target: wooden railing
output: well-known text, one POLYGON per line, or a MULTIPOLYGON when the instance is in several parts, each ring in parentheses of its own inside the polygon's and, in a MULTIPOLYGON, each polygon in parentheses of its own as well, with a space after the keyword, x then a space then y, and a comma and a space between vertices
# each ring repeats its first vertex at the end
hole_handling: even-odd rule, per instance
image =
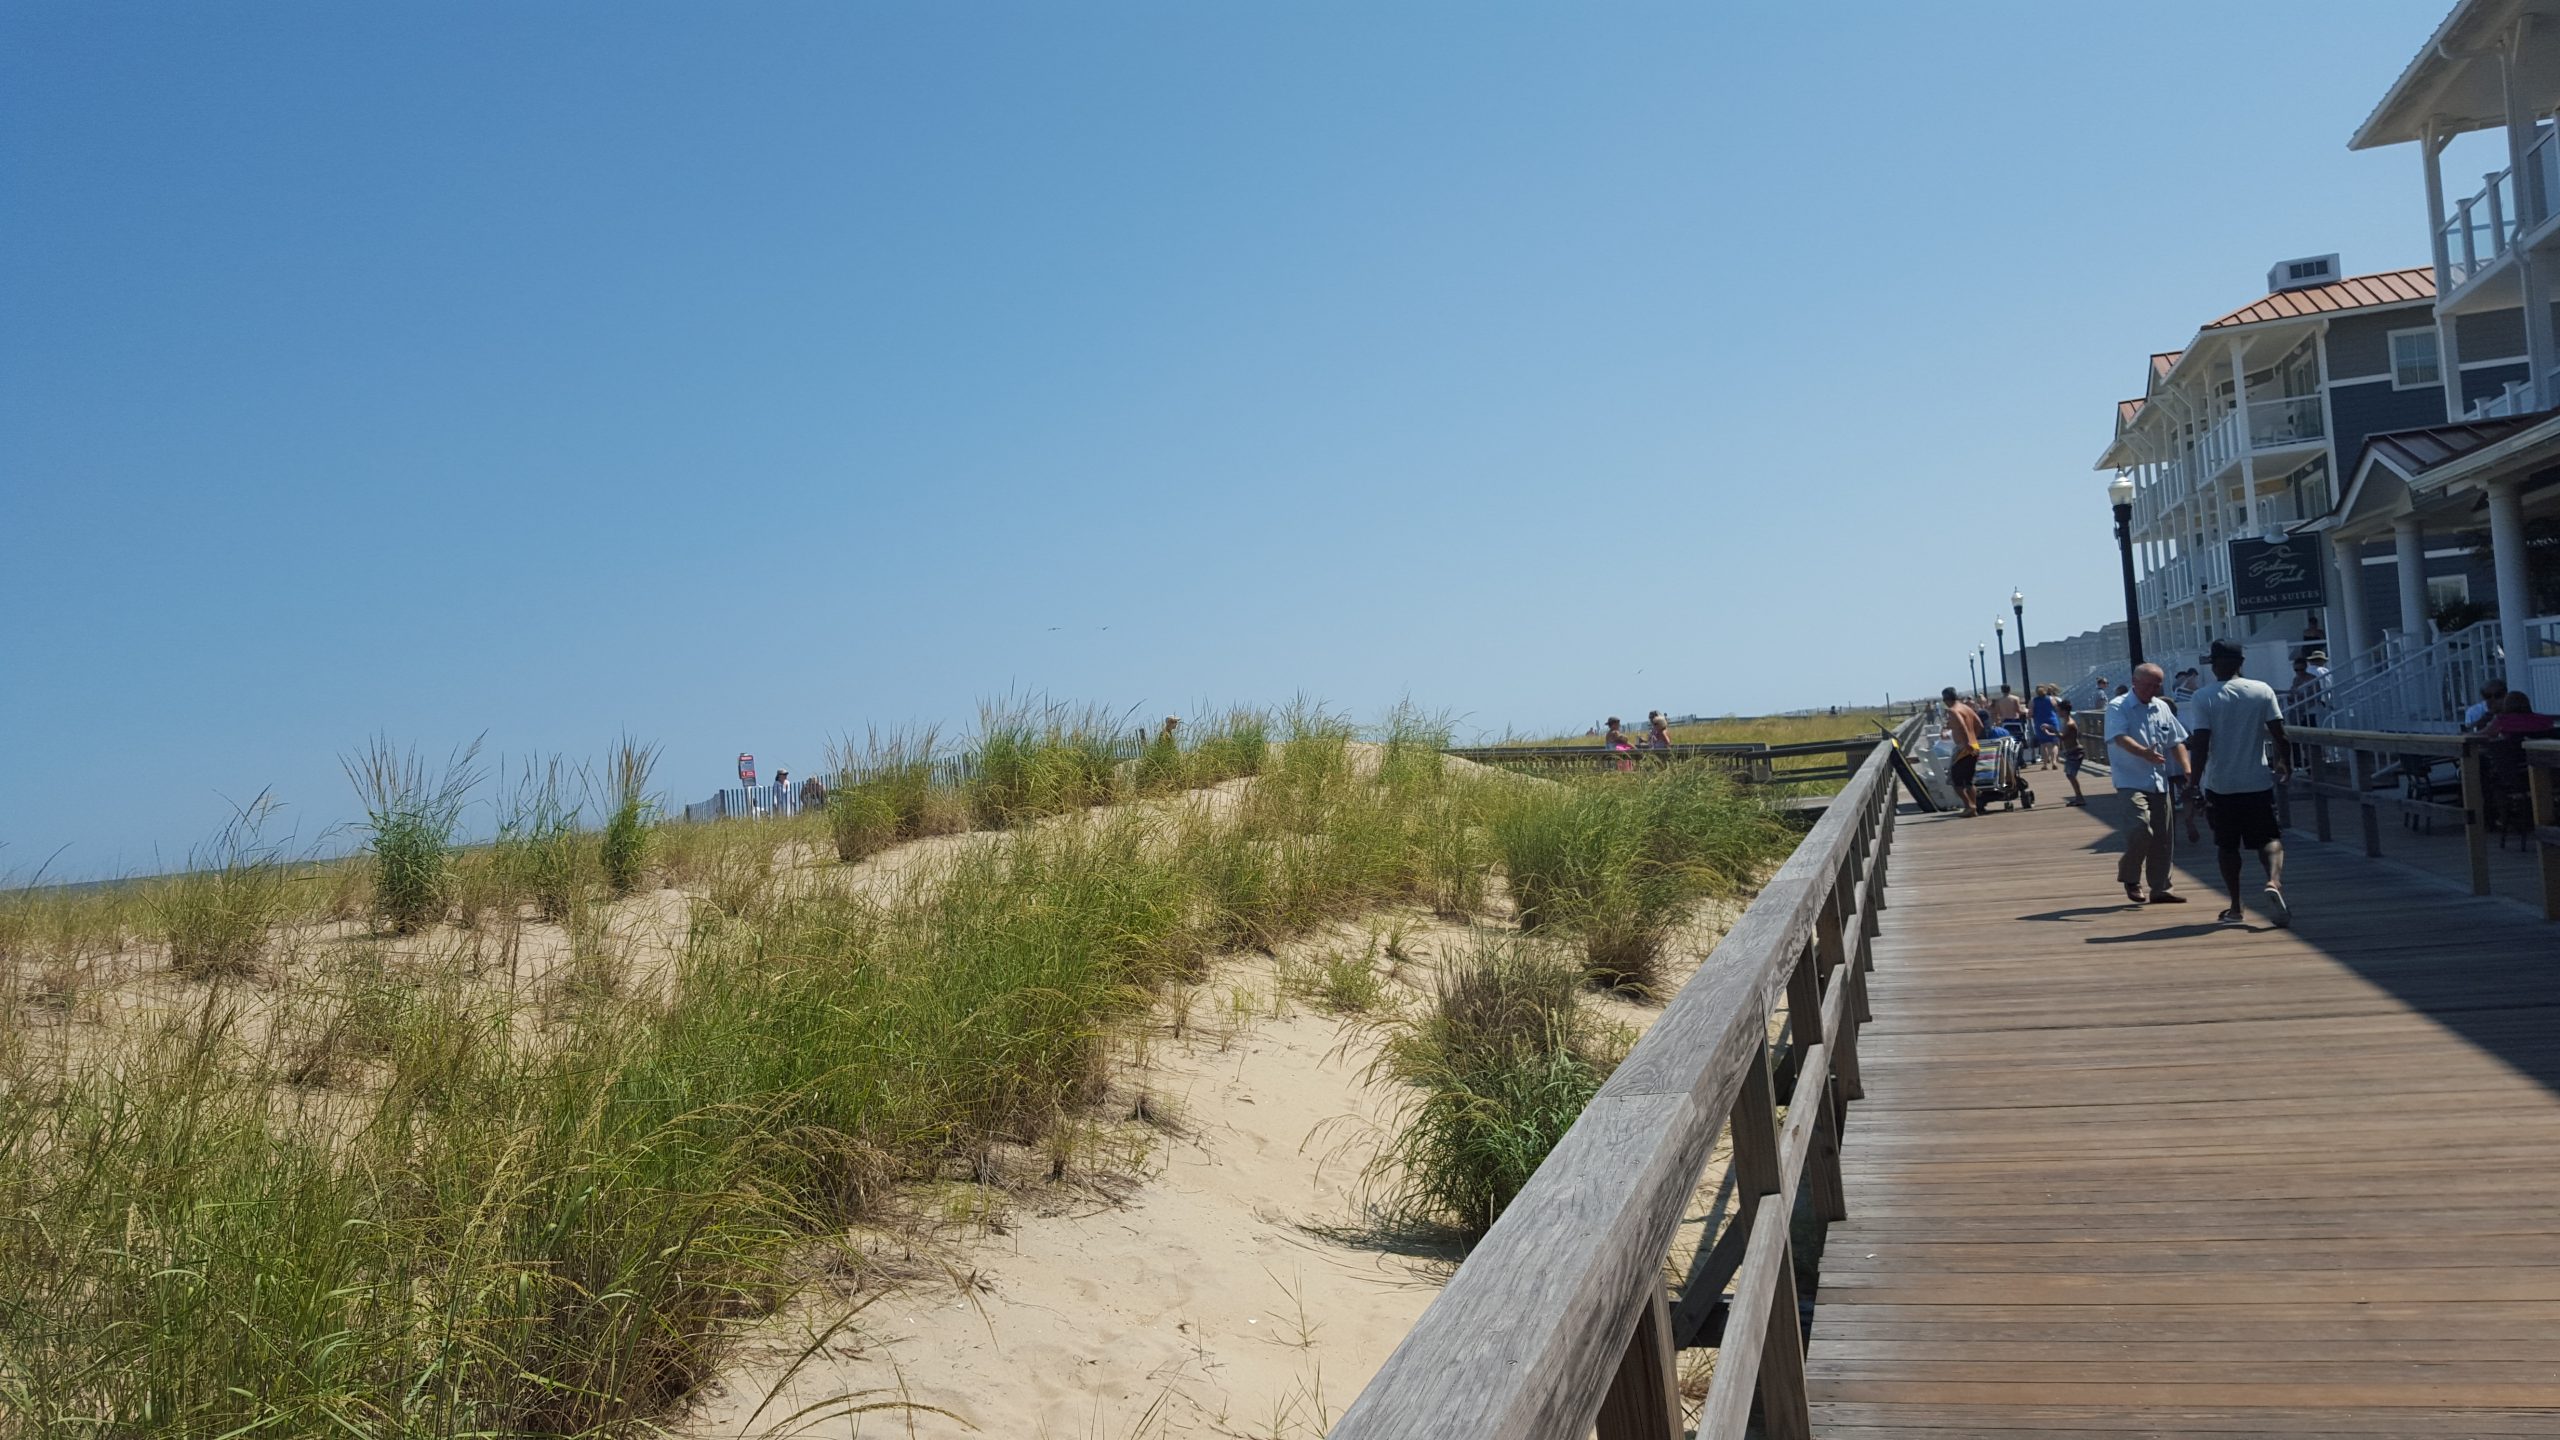
MULTIPOLYGON (((1704 1440, 1741 1440, 1755 1408, 1770 1440, 1800 1440, 1811 1433, 1790 1226, 1800 1190, 1820 1219, 1846 1217, 1838 1153, 1847 1102, 1858 1097, 1857 1033, 1867 1014, 1864 980, 1884 898, 1896 796, 1890 748, 1875 746, 1769 884, 1629 1054, 1331 1433, 1335 1440, 1578 1440, 1596 1427, 1602 1440, 1675 1440, 1685 1431, 1676 1350, 1721 1325, 1717 1371, 1697 1433, 1704 1440), (1737 1210, 1722 1235, 1701 1246, 1676 1297, 1665 1283, 1666 1257, 1721 1131, 1730 1127, 1737 1210), (1783 998, 1794 1043, 1773 1073, 1770 1018, 1783 998)), ((1921 730, 1915 716, 1896 737, 1907 745, 1921 730)))
POLYGON ((1760 783, 1839 782, 1853 777, 1871 752, 1887 738, 1882 732, 1844 739, 1773 745, 1758 743, 1676 744, 1667 748, 1609 749, 1595 743, 1452 748, 1446 754, 1478 763, 1520 768, 1604 769, 1679 760, 1705 760, 1725 766, 1745 781, 1760 783), (1833 763, 1789 766, 1783 762, 1826 759, 1833 763))
MULTIPOLYGON (((2379 858, 2383 853, 2381 815, 2388 812, 2429 823, 2439 820, 2463 826, 2470 886, 2475 895, 2491 894, 2490 846, 2499 829, 2486 768, 2490 741, 2481 737, 2289 726, 2286 733, 2308 753, 2308 779, 2300 783, 2310 796, 2314 835, 2323 842, 2334 840, 2332 802, 2345 801, 2356 807, 2365 854, 2379 858), (2395 773, 2405 781, 2414 762, 2453 761, 2456 785, 2450 798, 2434 798, 2432 784, 2404 785, 2400 795, 2381 788, 2395 773)), ((2532 741, 2522 744, 2528 780, 2525 826, 2515 833, 2537 848, 2542 907, 2546 918, 2560 919, 2560 799, 2555 799, 2555 772, 2560 772, 2560 741, 2532 741)))

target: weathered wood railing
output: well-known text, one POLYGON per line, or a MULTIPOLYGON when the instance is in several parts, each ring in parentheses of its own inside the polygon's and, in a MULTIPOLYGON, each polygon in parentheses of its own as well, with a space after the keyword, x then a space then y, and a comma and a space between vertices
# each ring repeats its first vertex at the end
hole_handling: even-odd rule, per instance
POLYGON ((2560 920, 2560 740, 2527 742, 2524 749, 2529 778, 2529 801, 2533 838, 2538 850, 2538 865, 2545 919, 2560 920))
MULTIPOLYGON (((2343 800, 2357 807, 2363 848, 2369 857, 2383 855, 2381 815, 2387 812, 2427 822, 2444 821, 2463 826, 2471 890, 2476 895, 2491 894, 2490 848, 2499 830, 2487 761, 2493 741, 2477 736, 2402 733, 2301 726, 2287 729, 2308 755, 2307 778, 2297 778, 2311 800, 2313 834, 2323 842, 2333 840, 2332 802, 2343 800), (2405 779, 2412 762, 2453 761, 2459 799, 2436 799, 2427 794, 2394 794, 2376 787, 2396 771, 2405 779)), ((2560 820, 2555 820, 2552 771, 2560 768, 2560 742, 2535 741, 2522 744, 2530 787, 2526 799, 2528 822, 2517 836, 2538 847, 2543 910, 2547 918, 2560 919, 2560 820)))
POLYGON ((1739 778, 1756 783, 1783 783, 1845 781, 1855 775, 1867 756, 1885 740, 1882 733, 1841 739, 1773 745, 1758 743, 1677 744, 1669 747, 1614 750, 1591 743, 1561 745, 1462 747, 1446 751, 1451 756, 1479 763, 1524 768, 1605 768, 1675 760, 1706 760, 1731 768, 1739 778), (1786 767, 1782 761, 1832 759, 1834 763, 1786 767))
MULTIPOLYGON (((1858 1096, 1857 1032, 1867 1015, 1864 980, 1884 898, 1897 792, 1888 749, 1875 747, 1764 890, 1618 1068, 1332 1432, 1334 1440, 1578 1440, 1596 1427, 1602 1440, 1674 1440, 1685 1432, 1676 1351, 1724 1311, 1717 1371, 1697 1433, 1704 1440, 1741 1440, 1756 1405, 1770 1440, 1800 1440, 1810 1432, 1790 1224, 1800 1189, 1818 1217, 1845 1218, 1838 1149, 1846 1102, 1858 1096), (1701 1248, 1677 1297, 1664 1282, 1667 1255, 1719 1135, 1729 1123, 1738 1208, 1723 1234, 1701 1248), (1782 996, 1794 1038, 1782 1073, 1773 1075, 1769 1022, 1782 996), (1775 1106, 1781 1077, 1788 1081, 1783 1121, 1775 1106)), ((1920 732, 1916 717, 1898 735, 1906 745, 1920 732)))

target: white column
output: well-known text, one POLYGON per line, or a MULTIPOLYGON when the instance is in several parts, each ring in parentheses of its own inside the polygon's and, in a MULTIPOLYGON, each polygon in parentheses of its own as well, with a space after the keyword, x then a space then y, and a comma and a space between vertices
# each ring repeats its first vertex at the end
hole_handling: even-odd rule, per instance
POLYGON ((2430 123, 2419 148, 2424 176, 2438 295, 2449 293, 2448 274, 2448 249, 2444 233, 2446 218, 2440 163, 2442 145, 2430 123))
POLYGON ((2427 644, 2431 637, 2426 614, 2426 595, 2423 527, 2415 516, 2402 516, 2394 520, 2396 564, 2401 616, 2400 629, 2411 646, 2427 644))
POLYGON ((2337 601, 2331 608, 2336 619, 2335 630, 2344 648, 2333 653, 2333 665, 2343 669, 2351 660, 2360 659, 2372 642, 2366 619, 2359 542, 2343 539, 2336 530, 2329 533, 2335 578, 2337 601))
POLYGON ((2253 538, 2261 533, 2259 499, 2255 484, 2252 431, 2245 366, 2246 344, 2235 344, 2231 353, 2231 366, 2234 385, 2234 405, 2237 413, 2236 434, 2246 511, 2246 530, 2253 538))
MULTIPOLYGON (((2520 479, 2493 483, 2488 490, 2488 505, 2501 643, 2506 653, 2506 677, 2511 687, 2528 688, 2530 645, 2527 622, 2531 615, 2520 479)), ((2538 703, 2546 697, 2534 696, 2538 703)))

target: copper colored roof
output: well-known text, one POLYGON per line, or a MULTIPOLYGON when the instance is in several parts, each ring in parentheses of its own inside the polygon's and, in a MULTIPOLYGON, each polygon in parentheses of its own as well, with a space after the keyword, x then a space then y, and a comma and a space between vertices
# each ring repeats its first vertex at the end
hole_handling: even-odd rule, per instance
POLYGON ((2390 432, 2371 436, 2365 444, 2365 458, 2379 458, 2410 479, 2554 419, 2551 411, 2523 415, 2390 432))
POLYGON ((2119 401, 2119 427, 2129 426, 2134 420, 2146 403, 2143 399, 2136 398, 2119 401))
POLYGON ((2172 369, 2183 355, 2183 350, 2154 353, 2151 357, 2152 377, 2155 381, 2164 376, 2172 369))
POLYGON ((2205 330, 2351 310, 2433 300, 2435 293, 2433 269, 2421 267, 2348 278, 2332 284, 2278 292, 2207 323, 2205 330))

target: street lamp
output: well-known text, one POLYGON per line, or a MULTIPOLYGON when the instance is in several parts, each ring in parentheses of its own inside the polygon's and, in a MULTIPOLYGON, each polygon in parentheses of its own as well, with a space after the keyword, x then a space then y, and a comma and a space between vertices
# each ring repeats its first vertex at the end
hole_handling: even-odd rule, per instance
POLYGON ((2016 618, 2020 642, 2020 674, 2021 688, 2032 695, 2034 691, 2027 659, 2027 644, 2024 637, 2023 618, 2023 591, 2013 589, 2012 600, 2013 614, 2016 618))
POLYGON ((1978 693, 1988 695, 1990 684, 1989 679, 1991 668, 1986 648, 1976 644, 1977 673, 1979 677, 1978 693))
POLYGON ((2139 614, 2130 529, 2135 486, 2129 478, 2120 475, 2107 486, 2116 524, 2116 538, 2119 546, 2130 664, 2138 667, 2145 662, 2139 614))
POLYGON ((1998 654, 2001 685, 2006 687, 2009 679, 2005 638, 2006 620, 1995 616, 1995 644, 1998 654))

